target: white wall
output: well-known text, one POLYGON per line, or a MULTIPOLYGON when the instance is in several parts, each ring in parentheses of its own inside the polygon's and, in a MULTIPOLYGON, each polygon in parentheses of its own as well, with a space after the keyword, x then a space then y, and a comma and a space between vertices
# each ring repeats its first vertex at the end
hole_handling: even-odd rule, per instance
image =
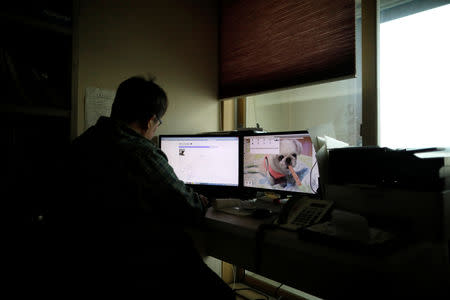
POLYGON ((78 106, 77 133, 80 134, 84 129, 84 97, 86 87, 90 86, 108 89, 116 89, 120 82, 131 76, 148 73, 156 76, 156 81, 167 93, 169 100, 169 108, 157 133, 194 133, 208 131, 217 131, 219 127, 219 102, 217 98, 217 1, 203 0, 188 1, 172 0, 158 0, 154 1, 134 0, 127 1, 113 0, 80 0, 78 36, 78 106))

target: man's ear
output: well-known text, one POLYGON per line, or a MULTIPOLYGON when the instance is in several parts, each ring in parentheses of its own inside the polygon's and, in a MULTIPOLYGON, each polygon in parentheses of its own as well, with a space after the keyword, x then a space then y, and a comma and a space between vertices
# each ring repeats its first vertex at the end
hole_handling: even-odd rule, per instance
POLYGON ((157 120, 156 115, 154 115, 150 118, 149 119, 147 125, 148 128, 153 128, 157 122, 157 120))

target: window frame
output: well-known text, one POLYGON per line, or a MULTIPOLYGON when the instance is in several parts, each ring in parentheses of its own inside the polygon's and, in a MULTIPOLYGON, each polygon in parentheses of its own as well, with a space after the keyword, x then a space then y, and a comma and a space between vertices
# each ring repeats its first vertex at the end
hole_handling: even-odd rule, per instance
POLYGON ((379 0, 365 0, 361 2, 361 25, 362 35, 361 39, 362 47, 362 121, 360 133, 362 137, 362 142, 363 146, 375 145, 379 145, 379 56, 379 20, 380 4, 379 0))

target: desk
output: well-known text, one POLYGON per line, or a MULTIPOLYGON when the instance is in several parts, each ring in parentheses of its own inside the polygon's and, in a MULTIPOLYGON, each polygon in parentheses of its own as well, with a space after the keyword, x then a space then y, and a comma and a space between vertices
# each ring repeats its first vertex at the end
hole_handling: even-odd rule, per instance
POLYGON ((420 295, 436 298, 437 293, 447 292, 450 286, 449 266, 440 258, 441 252, 440 246, 430 242, 419 242, 403 246, 389 254, 378 256, 305 240, 299 240, 296 233, 278 229, 265 231, 263 238, 258 240, 260 236, 258 229, 261 224, 270 222, 270 219, 257 220, 250 217, 236 216, 216 211, 211 207, 207 212, 204 232, 202 232, 206 254, 319 297, 327 299, 385 299, 378 297, 395 296, 403 298, 410 296, 416 297, 420 295))

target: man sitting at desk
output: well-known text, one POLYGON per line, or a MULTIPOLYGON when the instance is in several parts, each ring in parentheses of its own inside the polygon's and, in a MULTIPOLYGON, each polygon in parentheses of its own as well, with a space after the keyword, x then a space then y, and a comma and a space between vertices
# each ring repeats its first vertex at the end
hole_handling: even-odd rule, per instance
POLYGON ((77 238, 72 242, 77 259, 74 265, 84 276, 74 278, 77 284, 93 287, 102 292, 148 293, 150 297, 156 293, 163 293, 169 298, 173 298, 175 293, 183 298, 206 299, 234 299, 232 290, 202 260, 185 228, 201 224, 208 202, 207 198, 194 192, 177 178, 164 153, 150 141, 154 135, 168 106, 165 91, 152 81, 139 77, 133 77, 121 83, 115 97, 110 117, 100 117, 96 124, 90 128, 73 142, 70 154, 70 168, 74 194, 69 208, 73 223, 72 232, 77 238))

